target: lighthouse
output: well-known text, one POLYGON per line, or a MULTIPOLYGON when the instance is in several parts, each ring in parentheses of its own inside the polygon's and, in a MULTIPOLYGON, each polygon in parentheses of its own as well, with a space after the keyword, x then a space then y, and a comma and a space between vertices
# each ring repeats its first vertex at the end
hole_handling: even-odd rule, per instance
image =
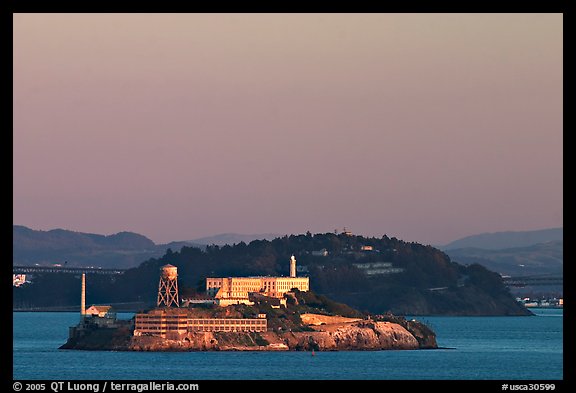
POLYGON ((294 255, 292 255, 290 261, 290 277, 296 277, 296 260, 294 255))

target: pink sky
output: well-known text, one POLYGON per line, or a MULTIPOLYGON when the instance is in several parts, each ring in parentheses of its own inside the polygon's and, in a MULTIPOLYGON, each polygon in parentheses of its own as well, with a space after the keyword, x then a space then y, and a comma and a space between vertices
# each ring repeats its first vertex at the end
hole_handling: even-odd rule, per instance
POLYGON ((405 240, 439 245, 466 235, 484 232, 538 229, 563 226, 563 99, 563 23, 562 14, 14 14, 14 191, 13 223, 40 229, 60 228, 106 234, 127 230, 144 234, 156 242, 191 239, 223 232, 254 233, 281 233, 326 232, 345 226, 357 234, 395 236, 405 240))

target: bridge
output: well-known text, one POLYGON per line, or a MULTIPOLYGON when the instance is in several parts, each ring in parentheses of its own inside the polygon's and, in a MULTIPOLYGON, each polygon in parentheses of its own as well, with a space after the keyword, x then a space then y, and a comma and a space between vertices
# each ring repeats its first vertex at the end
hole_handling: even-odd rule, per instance
MULTIPOLYGON (((13 311, 16 312, 44 311, 47 312, 80 312, 80 305, 45 306, 33 307, 14 304, 13 307, 13 311)), ((108 303, 107 305, 111 306, 118 312, 134 312, 138 310, 141 310, 152 307, 155 304, 152 304, 140 301, 130 302, 108 303)))
POLYGON ((513 287, 540 286, 563 285, 563 276, 559 275, 536 275, 532 276, 514 276, 516 277, 504 276, 502 277, 503 281, 506 286, 513 287))
POLYGON ((113 275, 118 275, 122 274, 127 270, 123 269, 108 269, 89 267, 78 267, 56 266, 13 266, 13 274, 29 274, 56 273, 79 274, 83 273, 90 274, 113 275))

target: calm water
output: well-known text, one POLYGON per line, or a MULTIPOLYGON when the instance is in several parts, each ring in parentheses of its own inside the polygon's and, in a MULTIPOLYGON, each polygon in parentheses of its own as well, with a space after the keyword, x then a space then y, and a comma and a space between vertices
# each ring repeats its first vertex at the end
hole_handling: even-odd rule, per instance
MULTIPOLYGON (((66 341, 68 328, 78 322, 77 313, 14 313, 13 358, 13 379, 157 379, 164 380, 168 369, 172 379, 198 380, 203 379, 394 379, 563 379, 562 310, 542 309, 534 311, 539 315, 532 317, 419 317, 436 331, 439 345, 453 349, 410 351, 350 352, 318 352, 313 356, 306 352, 212 352, 154 353, 87 351, 57 350, 66 341)), ((131 314, 119 314, 120 318, 129 318, 131 314)))

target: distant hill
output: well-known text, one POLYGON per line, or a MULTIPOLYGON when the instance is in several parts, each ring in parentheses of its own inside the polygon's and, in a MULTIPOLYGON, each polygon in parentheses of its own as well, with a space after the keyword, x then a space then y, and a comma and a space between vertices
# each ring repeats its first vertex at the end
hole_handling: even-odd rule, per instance
MULTIPOLYGON (((204 294, 206 277, 257 276, 288 276, 290 255, 296 256, 298 275, 309 275, 311 289, 316 293, 324 295, 362 311, 383 314, 389 311, 395 314, 409 315, 525 315, 529 312, 514 300, 499 275, 478 264, 466 266, 452 262, 446 254, 435 248, 384 236, 378 238, 334 233, 308 234, 282 236, 271 240, 255 240, 249 243, 242 242, 232 246, 208 245, 202 248, 183 247, 178 251, 168 251, 160 257, 153 257, 112 280, 108 276, 90 277, 88 295, 91 303, 108 304, 112 303, 141 302, 155 304, 158 285, 159 268, 168 263, 178 267, 178 284, 183 292, 204 294), (316 252, 324 249, 328 254, 316 252)), ((31 284, 13 288, 13 307, 42 307, 78 304, 79 277, 65 274, 46 274, 35 277, 31 284)))
POLYGON ((168 248, 178 249, 185 245, 189 246, 194 244, 187 242, 174 242, 162 245, 156 245, 153 241, 142 235, 131 232, 120 232, 109 236, 58 229, 46 231, 34 230, 24 226, 13 225, 13 265, 42 265, 63 264, 84 267, 90 266, 106 268, 128 268, 137 266, 147 259, 164 255, 168 248))
POLYGON ((220 246, 228 244, 229 245, 237 244, 241 242, 248 243, 254 240, 271 240, 275 238, 282 236, 278 234, 269 233, 263 234, 248 234, 226 233, 190 240, 190 244, 191 243, 206 245, 216 245, 220 246))
POLYGON ((491 250, 476 248, 463 248, 445 251, 453 261, 466 264, 477 263, 499 273, 514 276, 547 274, 562 275, 563 269, 563 241, 549 241, 551 242, 541 243, 525 247, 510 248, 495 250, 491 250))
POLYGON ((563 228, 553 228, 549 229, 530 231, 515 231, 487 233, 469 236, 456 240, 439 248, 444 251, 466 248, 475 248, 491 250, 515 248, 520 247, 526 247, 540 243, 563 241, 563 228))
POLYGON ((13 265, 42 265, 63 264, 67 262, 67 266, 90 266, 108 268, 127 268, 136 267, 142 262, 151 258, 160 257, 169 249, 176 251, 185 246, 194 246, 202 249, 207 245, 214 245, 237 244, 242 242, 249 243, 254 240, 272 239, 279 236, 275 234, 247 234, 227 233, 186 241, 175 241, 165 244, 156 244, 150 239, 140 234, 129 232, 120 232, 109 236, 104 235, 71 231, 62 229, 55 229, 47 231, 36 230, 20 225, 13 225, 13 265))

